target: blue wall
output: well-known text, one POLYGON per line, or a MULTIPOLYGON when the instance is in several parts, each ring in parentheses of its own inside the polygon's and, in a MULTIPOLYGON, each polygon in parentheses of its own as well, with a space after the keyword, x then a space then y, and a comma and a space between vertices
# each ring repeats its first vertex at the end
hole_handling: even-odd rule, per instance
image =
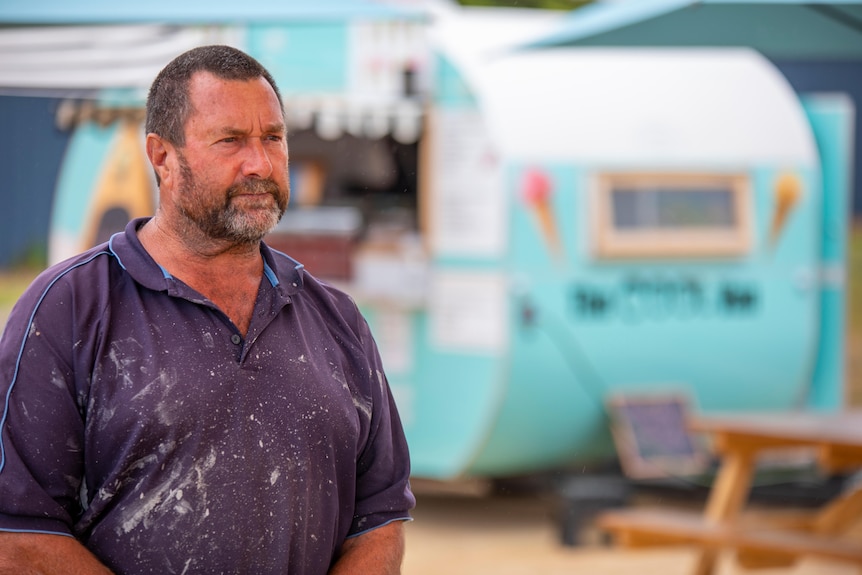
POLYGON ((852 187, 851 193, 852 211, 855 218, 862 219, 862 61, 830 61, 826 62, 810 61, 774 61, 774 63, 786 77, 795 90, 802 94, 821 92, 844 92, 852 98, 856 107, 854 132, 855 131, 854 141, 852 187))
POLYGON ((55 128, 55 110, 59 103, 58 99, 8 96, 0 96, 0 175, 0 269, 19 263, 35 252, 45 257, 52 202, 57 176, 69 135, 55 128))

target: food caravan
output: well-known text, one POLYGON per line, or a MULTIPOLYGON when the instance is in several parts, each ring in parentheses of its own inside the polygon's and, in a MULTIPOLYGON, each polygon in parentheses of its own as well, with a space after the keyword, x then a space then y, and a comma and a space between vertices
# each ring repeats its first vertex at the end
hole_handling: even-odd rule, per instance
MULTIPOLYGON (((843 283, 850 102, 837 96, 800 100, 769 62, 753 51, 615 51, 567 49, 507 54, 474 66, 458 60, 456 47, 440 82, 428 122, 427 209, 428 276, 423 304, 399 310, 378 306, 370 316, 385 349, 395 347, 398 360, 388 376, 398 393, 418 476, 501 475, 594 460, 612 451, 606 409, 612 395, 661 392, 682 394, 699 410, 834 408, 843 401, 843 283)), ((410 285, 394 272, 385 285, 410 285)))
MULTIPOLYGON (((843 392, 843 280, 850 103, 839 96, 800 98, 766 59, 746 49, 617 51, 580 49, 516 50, 509 22, 489 25, 487 35, 457 19, 436 23, 426 54, 418 43, 409 66, 398 68, 396 95, 383 109, 368 99, 313 98, 290 86, 298 78, 275 65, 273 71, 286 95, 295 203, 270 241, 354 295, 374 330, 411 446, 416 477, 503 476, 594 461, 614 454, 605 407, 614 394, 660 391, 685 395, 699 411, 840 406, 843 392)), ((86 121, 78 126, 57 192, 61 207, 66 189, 102 190, 86 206, 110 196, 111 182, 146 179, 142 155, 119 154, 111 142, 124 123, 110 123, 111 135, 86 121), (107 169, 102 177, 92 157, 110 156, 107 169)), ((269 40, 239 44, 267 64, 289 57, 276 25, 269 40)), ((67 236, 54 245, 71 245, 67 236)))

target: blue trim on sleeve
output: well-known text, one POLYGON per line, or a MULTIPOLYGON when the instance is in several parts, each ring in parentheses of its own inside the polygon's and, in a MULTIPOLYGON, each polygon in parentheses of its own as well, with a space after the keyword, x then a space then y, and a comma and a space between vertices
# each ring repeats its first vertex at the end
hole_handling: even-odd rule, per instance
POLYGON ((391 519, 381 524, 365 530, 356 533, 350 534, 345 539, 351 539, 373 531, 380 528, 395 522, 412 522, 413 518, 408 516, 407 517, 397 518, 391 519))
POLYGON ((38 530, 20 529, 16 529, 4 528, 0 527, 0 532, 17 533, 41 534, 48 535, 54 535, 63 536, 75 539, 75 536, 69 533, 56 531, 38 530))
MULTIPOLYGON (((112 251, 98 251, 89 258, 74 265, 60 272, 47 286, 38 299, 32 311, 25 330, 16 360, 12 378, 6 395, 2 418, 0 418, 0 433, 5 427, 8 416, 12 393, 16 383, 21 361, 28 338, 37 312, 47 294, 57 281, 73 270, 84 265, 88 264, 101 255, 111 255, 118 258, 112 251)), ((6 461, 5 446, 3 441, 2 434, 0 434, 0 474, 4 470, 6 461)))

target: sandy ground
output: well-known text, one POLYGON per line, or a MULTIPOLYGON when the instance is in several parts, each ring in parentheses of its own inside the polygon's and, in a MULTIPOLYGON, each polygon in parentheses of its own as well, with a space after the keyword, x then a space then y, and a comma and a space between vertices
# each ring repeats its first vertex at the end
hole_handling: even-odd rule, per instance
MULTIPOLYGON (((697 556, 692 548, 660 548, 629 550, 603 544, 597 536, 583 547, 568 547, 561 544, 554 504, 551 500, 540 496, 504 497, 489 495, 444 494, 424 491, 416 486, 418 504, 414 514, 415 520, 407 525, 407 551, 402 575, 561 575, 565 574, 608 575, 636 574, 685 575, 690 574, 697 556)), ((716 575, 740 575, 744 573, 767 575, 860 575, 857 568, 835 562, 807 559, 788 569, 745 570, 736 565, 734 557, 728 553, 721 557, 716 575)))

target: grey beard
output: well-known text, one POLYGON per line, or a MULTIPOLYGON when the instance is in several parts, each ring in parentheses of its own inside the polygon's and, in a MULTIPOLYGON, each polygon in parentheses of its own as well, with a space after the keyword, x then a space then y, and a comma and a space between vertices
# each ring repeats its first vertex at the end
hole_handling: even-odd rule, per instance
POLYGON ((248 180, 227 190, 225 203, 221 206, 200 212, 194 212, 180 204, 180 212, 189 224, 195 227, 207 237, 216 240, 225 240, 237 245, 259 243, 267 233, 275 227, 286 209, 286 202, 281 201, 278 186, 272 180, 248 180), (231 200, 242 192, 265 193, 269 196, 260 196, 261 201, 274 201, 273 207, 269 208, 261 219, 260 208, 252 214, 238 208, 231 200))

